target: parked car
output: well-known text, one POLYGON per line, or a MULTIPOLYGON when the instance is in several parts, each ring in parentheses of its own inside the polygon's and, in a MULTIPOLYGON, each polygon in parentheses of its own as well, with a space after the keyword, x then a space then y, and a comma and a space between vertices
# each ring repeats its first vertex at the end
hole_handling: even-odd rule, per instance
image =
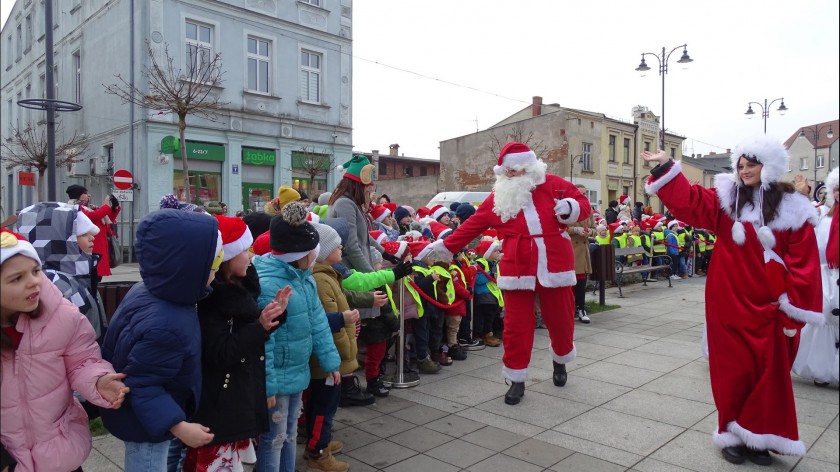
POLYGON ((436 205, 441 205, 447 208, 454 202, 464 203, 465 202, 469 203, 477 207, 490 195, 490 192, 479 192, 458 191, 454 192, 443 192, 439 193, 432 198, 427 205, 428 209, 436 205))

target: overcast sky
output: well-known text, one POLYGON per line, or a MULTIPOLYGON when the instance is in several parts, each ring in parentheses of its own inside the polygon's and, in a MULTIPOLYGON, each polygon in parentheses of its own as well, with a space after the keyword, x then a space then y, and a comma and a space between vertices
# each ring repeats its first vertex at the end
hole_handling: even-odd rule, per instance
MULTIPOLYGON (((783 97, 789 113, 780 117, 774 104, 767 122, 768 133, 784 141, 801 126, 837 119, 840 111, 840 26, 837 0, 770 1, 714 0, 688 2, 672 0, 574 2, 550 0, 356 0, 353 5, 353 141, 356 151, 387 150, 390 144, 399 143, 401 153, 411 157, 438 158, 438 142, 485 129, 530 104, 532 95, 542 96, 545 103, 588 110, 631 121, 631 108, 640 104, 661 115, 661 81, 656 57, 645 57, 651 69, 643 78, 636 70, 643 52, 657 53, 687 43, 692 62, 683 70, 678 62, 682 49, 672 54, 665 82, 665 125, 670 131, 687 136, 684 153, 705 153, 733 148, 743 137, 763 131, 760 107, 753 107, 757 115, 749 121, 744 115, 748 102, 783 97)), ((1 0, 4 22, 13 1, 1 0)))

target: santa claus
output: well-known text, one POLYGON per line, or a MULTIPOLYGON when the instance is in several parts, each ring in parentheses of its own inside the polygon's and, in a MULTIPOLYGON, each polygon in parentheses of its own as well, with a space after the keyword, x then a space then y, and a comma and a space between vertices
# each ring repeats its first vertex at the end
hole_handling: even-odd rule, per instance
POLYGON ((526 144, 512 142, 504 146, 494 169, 496 180, 493 190, 474 215, 444 240, 435 241, 432 249, 446 253, 456 253, 489 227, 495 228, 503 241, 497 286, 503 290, 505 306, 503 376, 512 383, 505 397, 505 404, 518 404, 523 396, 533 344, 535 324, 535 295, 539 296, 544 321, 550 336, 555 386, 564 386, 567 380, 565 364, 575 359, 576 353, 573 341, 574 321, 574 297, 573 288, 576 284, 573 251, 567 225, 587 218, 591 211, 589 201, 571 183, 557 176, 546 173, 546 166, 526 144))

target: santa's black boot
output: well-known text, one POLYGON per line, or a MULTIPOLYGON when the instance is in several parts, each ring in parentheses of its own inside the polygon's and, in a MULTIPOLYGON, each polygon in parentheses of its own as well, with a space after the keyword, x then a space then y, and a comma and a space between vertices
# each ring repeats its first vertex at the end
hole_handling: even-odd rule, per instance
POLYGON ((525 386, 524 382, 511 382, 511 386, 505 395, 504 400, 506 404, 513 405, 518 404, 523 396, 524 396, 525 386))
POLYGON ((565 364, 561 364, 553 361, 553 382, 555 386, 561 387, 565 385, 567 381, 567 373, 566 369, 565 364))

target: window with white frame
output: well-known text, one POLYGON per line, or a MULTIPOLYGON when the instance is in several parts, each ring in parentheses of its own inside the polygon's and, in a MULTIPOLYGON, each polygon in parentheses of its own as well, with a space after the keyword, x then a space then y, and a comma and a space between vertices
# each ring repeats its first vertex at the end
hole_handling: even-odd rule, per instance
MULTIPOLYGON (((21 120, 22 120, 22 116, 21 109, 16 109, 15 112, 15 124, 16 128, 19 132, 23 130, 21 120)), ((16 104, 20 102, 22 99, 22 92, 18 92, 17 95, 17 99, 16 104)))
MULTIPOLYGON (((32 109, 28 108, 22 108, 25 115, 24 121, 27 127, 31 126, 32 116, 32 109)), ((32 89, 31 88, 31 79, 26 82, 25 93, 24 98, 29 99, 33 98, 31 94, 32 89)))
POLYGON ((824 155, 820 154, 819 153, 816 157, 816 168, 822 168, 825 166, 825 162, 824 155))
POLYGON ((7 38, 6 64, 7 66, 11 66, 13 59, 14 55, 13 54, 14 50, 13 43, 13 36, 9 35, 7 38))
POLYGON ((41 74, 39 78, 39 88, 41 96, 42 99, 46 99, 46 76, 45 74, 41 74))
POLYGON ((306 3, 315 6, 321 6, 321 0, 299 0, 303 3, 306 3))
POLYGON ((582 170, 587 171, 592 171, 592 144, 583 142, 582 145, 582 170))
POLYGON ((801 157, 803 158, 800 158, 800 170, 808 170, 808 162, 809 158, 805 157, 801 157))
POLYGON ((13 107, 13 103, 12 99, 7 99, 7 111, 6 116, 8 120, 8 134, 10 138, 13 134, 14 123, 13 116, 14 109, 13 107))
POLYGON ((301 99, 307 102, 320 103, 321 99, 320 92, 320 83, 322 55, 308 50, 301 50, 300 88, 301 99))
POLYGON ((197 78, 201 77, 206 69, 207 65, 211 62, 213 53, 213 46, 212 42, 213 30, 211 26, 188 20, 187 19, 186 24, 186 66, 190 77, 197 78))
POLYGON ((81 56, 80 51, 75 51, 72 56, 73 60, 74 76, 74 91, 75 103, 80 104, 81 102, 82 85, 81 62, 81 56))
POLYGON ((267 40, 248 36, 247 41, 248 90, 265 93, 269 93, 270 61, 270 44, 267 40))

